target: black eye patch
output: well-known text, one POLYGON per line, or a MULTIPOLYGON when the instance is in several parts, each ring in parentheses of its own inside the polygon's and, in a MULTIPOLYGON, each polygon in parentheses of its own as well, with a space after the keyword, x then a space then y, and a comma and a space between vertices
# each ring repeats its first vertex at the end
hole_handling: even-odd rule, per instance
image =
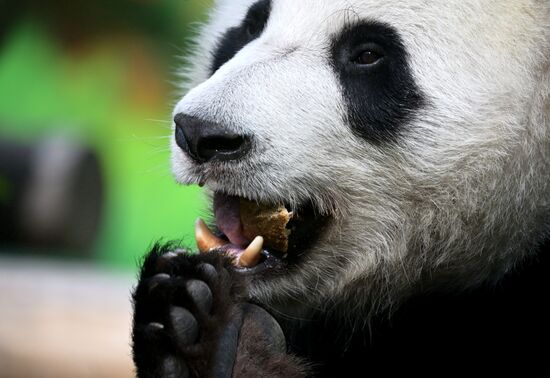
POLYGON ((245 18, 239 26, 227 30, 218 44, 213 55, 211 71, 212 74, 217 71, 220 67, 236 55, 238 51, 244 47, 249 43, 260 36, 266 26, 271 10, 271 0, 260 0, 251 6, 248 11, 245 18))
POLYGON ((414 80, 408 62, 408 56, 402 41, 396 30, 388 25, 373 21, 364 21, 347 26, 333 40, 331 46, 331 62, 343 88, 343 93, 347 109, 347 120, 356 134, 374 143, 378 143, 394 140, 414 116, 416 111, 425 103, 424 97, 414 80))

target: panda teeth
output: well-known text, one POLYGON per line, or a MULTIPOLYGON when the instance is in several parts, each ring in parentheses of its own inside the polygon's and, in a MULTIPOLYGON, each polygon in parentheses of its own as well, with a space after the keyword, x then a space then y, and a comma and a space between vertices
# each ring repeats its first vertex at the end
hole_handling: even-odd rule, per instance
MULTIPOLYGON (((202 253, 206 253, 226 246, 230 247, 225 249, 232 249, 229 242, 214 235, 202 219, 197 219, 195 226, 195 236, 198 249, 202 253)), ((262 251, 264 243, 264 238, 261 236, 257 236, 249 245, 248 247, 240 252, 235 252, 238 257, 236 260, 235 265, 245 268, 251 268, 255 266, 260 262, 262 255, 262 251)))
POLYGON ((261 236, 257 236, 244 251, 240 256, 238 260, 238 264, 240 267, 249 268, 256 266, 260 261, 262 256, 261 254, 264 242, 264 238, 261 236))
POLYGON ((199 218, 195 224, 195 236, 198 249, 201 253, 205 253, 222 247, 229 243, 224 240, 219 238, 213 234, 203 220, 199 218))

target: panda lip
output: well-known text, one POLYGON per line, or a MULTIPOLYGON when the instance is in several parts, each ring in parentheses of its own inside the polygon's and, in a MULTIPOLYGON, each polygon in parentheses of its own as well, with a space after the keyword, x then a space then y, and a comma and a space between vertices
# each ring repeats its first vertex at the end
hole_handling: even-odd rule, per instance
POLYGON ((235 258, 236 271, 245 274, 257 274, 275 268, 279 268, 297 263, 309 249, 319 235, 328 217, 317 215, 313 205, 309 203, 300 206, 294 211, 296 215, 291 218, 287 225, 290 235, 288 239, 288 250, 284 252, 260 245, 260 250, 254 249, 252 265, 245 264, 244 266, 240 263, 241 257, 259 241, 251 240, 244 235, 239 205, 241 197, 228 195, 220 192, 215 192, 213 198, 213 210, 216 228, 214 232, 207 231, 209 241, 200 243, 198 233, 197 242, 202 252, 213 250, 221 253, 225 253, 235 258))

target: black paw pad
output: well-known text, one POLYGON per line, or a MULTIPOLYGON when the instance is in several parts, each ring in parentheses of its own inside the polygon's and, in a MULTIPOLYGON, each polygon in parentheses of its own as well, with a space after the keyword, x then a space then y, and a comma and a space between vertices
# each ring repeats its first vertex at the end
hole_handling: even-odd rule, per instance
POLYGON ((178 359, 173 356, 169 356, 163 359, 161 370, 161 378, 185 378, 189 377, 189 370, 186 364, 180 359, 178 359))
POLYGON ((133 340, 134 359, 139 377, 181 377, 196 376, 199 372, 208 376, 219 376, 210 372, 224 372, 221 376, 229 376, 234 362, 240 326, 242 322, 241 310, 235 312, 237 316, 233 317, 234 302, 242 297, 241 291, 235 290, 235 278, 231 274, 231 261, 219 254, 188 254, 183 251, 155 248, 146 258, 142 267, 140 281, 133 295, 134 301, 134 317, 133 340), (210 366, 214 355, 220 356, 215 369, 210 366))
POLYGON ((149 292, 153 292, 158 286, 169 281, 171 277, 167 274, 163 273, 160 273, 151 278, 148 283, 148 288, 149 292))
POLYGON ((196 318, 185 308, 174 306, 170 308, 169 317, 176 341, 179 347, 183 349, 197 341, 199 333, 199 327, 196 318))
POLYGON ((202 313, 206 314, 210 313, 211 307, 212 309, 213 299, 212 292, 206 283, 202 281, 192 279, 186 282, 186 289, 191 298, 198 308, 202 313))
POLYGON ((160 271, 169 271, 172 269, 170 268, 174 266, 174 261, 178 254, 174 252, 167 252, 162 255, 157 259, 156 264, 156 269, 160 271))
POLYGON ((203 276, 205 280, 210 281, 208 282, 215 283, 218 279, 218 274, 216 269, 213 265, 206 263, 202 263, 197 266, 197 272, 203 276))

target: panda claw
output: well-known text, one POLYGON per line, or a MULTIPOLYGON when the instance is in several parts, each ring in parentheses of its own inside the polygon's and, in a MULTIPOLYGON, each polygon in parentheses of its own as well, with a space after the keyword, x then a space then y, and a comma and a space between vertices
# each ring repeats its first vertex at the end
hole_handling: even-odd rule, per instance
POLYGON ((141 336, 146 342, 149 346, 157 345, 164 342, 165 338, 165 328, 163 324, 156 322, 152 322, 143 327, 142 331, 141 336))
POLYGON ((156 322, 152 322, 147 325, 147 331, 152 332, 157 332, 163 330, 164 330, 164 325, 160 323, 156 322))

